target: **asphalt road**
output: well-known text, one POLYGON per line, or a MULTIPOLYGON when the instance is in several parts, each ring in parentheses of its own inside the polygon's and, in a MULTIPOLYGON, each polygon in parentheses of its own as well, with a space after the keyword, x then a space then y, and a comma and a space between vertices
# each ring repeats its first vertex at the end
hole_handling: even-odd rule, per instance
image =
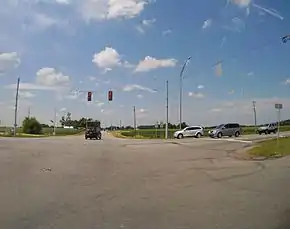
POLYGON ((84 140, 83 136, 31 139, 0 138, 0 228, 7 229, 93 229, 97 228, 106 229, 124 228, 137 229, 211 229, 215 228, 228 229, 290 229, 290 158, 266 161, 242 161, 234 158, 236 151, 251 144, 252 138, 248 136, 237 139, 188 139, 164 141, 152 140, 130 140, 116 139, 105 136, 102 141, 84 140))

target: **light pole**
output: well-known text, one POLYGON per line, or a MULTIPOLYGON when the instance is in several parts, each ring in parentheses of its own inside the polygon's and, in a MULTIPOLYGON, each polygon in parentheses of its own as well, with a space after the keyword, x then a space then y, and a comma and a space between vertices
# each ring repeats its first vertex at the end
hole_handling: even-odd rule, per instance
POLYGON ((181 130, 182 128, 182 102, 183 86, 183 74, 186 67, 191 58, 191 56, 189 56, 185 62, 181 70, 180 75, 180 102, 179 106, 180 104, 179 111, 179 119, 180 123, 179 124, 181 130))
POLYGON ((14 122, 14 137, 16 136, 17 128, 17 119, 18 105, 19 91, 20 77, 18 77, 17 81, 16 96, 15 103, 15 107, 14 122))
POLYGON ((133 106, 133 118, 134 132, 135 138, 136 136, 136 108, 137 107, 133 106))
POLYGON ((169 114, 169 109, 168 111, 169 107, 168 94, 169 94, 168 91, 168 79, 166 82, 166 120, 165 135, 165 139, 168 139, 168 130, 169 114))
POLYGON ((257 127, 257 123, 256 110, 256 101, 252 101, 253 105, 254 118, 255 128, 257 127))

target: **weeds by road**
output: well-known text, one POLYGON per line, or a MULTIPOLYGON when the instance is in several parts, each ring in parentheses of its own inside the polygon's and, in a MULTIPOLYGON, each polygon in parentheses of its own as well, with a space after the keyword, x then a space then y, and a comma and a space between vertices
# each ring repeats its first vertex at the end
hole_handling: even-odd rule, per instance
POLYGON ((258 145, 248 151, 249 155, 253 157, 262 157, 266 158, 281 157, 285 156, 290 155, 290 138, 282 138, 280 139, 279 140, 279 144, 277 144, 277 140, 276 139, 268 140, 258 144, 258 145))
MULTIPOLYGON (((18 128, 16 137, 32 138, 36 138, 43 137, 53 136, 53 128, 43 128, 42 133, 43 134, 27 134, 23 133, 22 128, 18 128)), ((56 128, 56 136, 61 136, 76 135, 81 134, 85 131, 84 130, 80 129, 70 129, 60 128, 56 128)), ((12 133, 11 128, 3 127, 1 127, 0 130, 0 137, 12 137, 13 135, 13 131, 12 133)))

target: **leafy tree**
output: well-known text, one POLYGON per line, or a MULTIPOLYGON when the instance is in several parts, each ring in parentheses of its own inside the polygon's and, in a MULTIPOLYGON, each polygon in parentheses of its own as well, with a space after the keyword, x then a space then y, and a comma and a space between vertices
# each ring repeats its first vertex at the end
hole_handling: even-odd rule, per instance
POLYGON ((60 122, 62 126, 63 127, 64 127, 66 122, 65 117, 66 116, 62 116, 60 122))
POLYGON ((22 125, 23 129, 23 132, 27 134, 41 134, 42 132, 42 127, 40 123, 39 123, 35 117, 26 117, 23 121, 22 125))

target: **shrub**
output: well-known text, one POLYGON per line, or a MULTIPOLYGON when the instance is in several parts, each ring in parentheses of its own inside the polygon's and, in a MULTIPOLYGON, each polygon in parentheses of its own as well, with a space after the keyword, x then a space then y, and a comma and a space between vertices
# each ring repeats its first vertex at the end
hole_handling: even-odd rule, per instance
POLYGON ((37 121, 35 117, 30 117, 32 118, 26 117, 23 121, 22 125, 23 133, 30 134, 41 134, 42 132, 42 128, 41 124, 37 121))

